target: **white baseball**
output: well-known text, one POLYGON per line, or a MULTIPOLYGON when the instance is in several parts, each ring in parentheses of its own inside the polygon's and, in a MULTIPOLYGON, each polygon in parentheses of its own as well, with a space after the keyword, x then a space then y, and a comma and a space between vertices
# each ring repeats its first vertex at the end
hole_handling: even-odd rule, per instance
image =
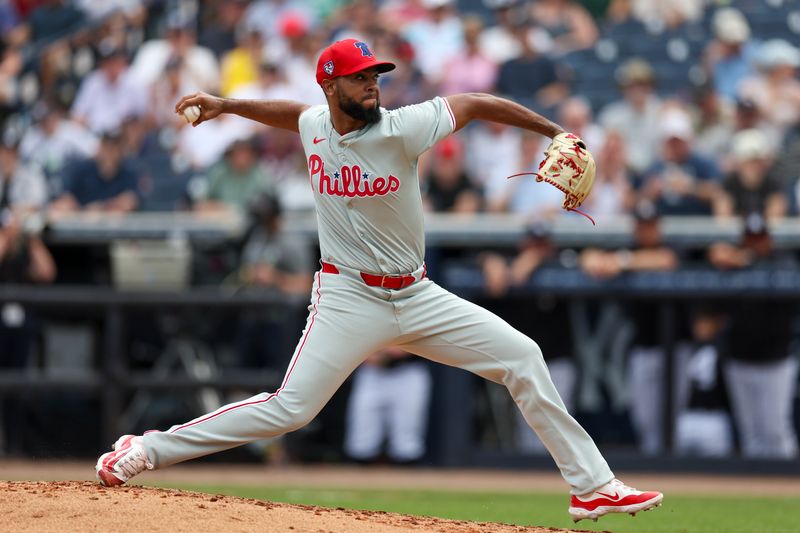
POLYGON ((183 110, 183 115, 187 122, 191 124, 195 122, 200 116, 201 110, 199 106, 194 105, 188 107, 183 110))

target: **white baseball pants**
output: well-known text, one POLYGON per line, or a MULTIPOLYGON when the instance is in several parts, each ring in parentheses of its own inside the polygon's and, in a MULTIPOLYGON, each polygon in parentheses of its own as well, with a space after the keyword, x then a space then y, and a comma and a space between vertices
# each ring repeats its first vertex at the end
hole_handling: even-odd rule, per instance
POLYGON ((547 448, 574 494, 584 494, 610 481, 614 476, 591 438, 566 410, 552 382, 537 344, 485 309, 453 295, 426 278, 421 267, 414 275, 419 281, 403 289, 393 290, 367 286, 357 271, 339 266, 339 274, 318 271, 314 282, 308 320, 281 386, 276 392, 259 394, 243 401, 227 405, 209 414, 162 432, 149 432, 143 437, 149 460, 158 468, 224 450, 256 440, 277 436, 302 427, 313 419, 352 371, 372 353, 386 346, 393 345, 437 362, 462 368, 492 381, 506 386, 523 415, 547 448))

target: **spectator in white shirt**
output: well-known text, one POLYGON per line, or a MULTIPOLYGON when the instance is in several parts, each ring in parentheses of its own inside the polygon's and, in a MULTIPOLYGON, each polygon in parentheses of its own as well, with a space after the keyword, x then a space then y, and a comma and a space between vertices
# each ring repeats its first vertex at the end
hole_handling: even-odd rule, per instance
POLYGON ((119 128, 123 121, 130 116, 142 116, 148 107, 145 88, 134 79, 128 66, 126 51, 119 49, 114 49, 103 52, 99 68, 86 77, 79 89, 72 110, 72 117, 95 133, 101 133, 119 128))
POLYGON ((178 57, 183 60, 185 69, 193 86, 193 90, 199 90, 215 93, 219 84, 220 74, 218 62, 213 52, 207 48, 197 45, 195 39, 195 34, 189 23, 179 17, 171 17, 168 23, 168 27, 165 39, 155 39, 146 41, 139 49, 135 56, 131 69, 137 79, 146 86, 152 85, 161 75, 168 61, 173 57, 178 57))

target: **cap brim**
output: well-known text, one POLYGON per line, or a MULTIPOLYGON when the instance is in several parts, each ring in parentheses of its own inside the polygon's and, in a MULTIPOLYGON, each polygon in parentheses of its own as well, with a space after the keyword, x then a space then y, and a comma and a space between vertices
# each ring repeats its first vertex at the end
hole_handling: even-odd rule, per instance
POLYGON ((336 77, 346 76, 354 74, 354 73, 373 68, 377 68, 379 73, 383 73, 396 69, 396 64, 389 62, 376 62, 364 67, 358 66, 348 71, 343 72, 338 74, 336 77))

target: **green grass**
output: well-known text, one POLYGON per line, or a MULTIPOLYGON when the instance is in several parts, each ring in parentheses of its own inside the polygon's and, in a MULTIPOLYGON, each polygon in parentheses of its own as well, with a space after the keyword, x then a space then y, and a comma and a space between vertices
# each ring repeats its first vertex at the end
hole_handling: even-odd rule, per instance
POLYGON ((800 502, 797 498, 684 496, 668 494, 662 507, 653 511, 638 514, 635 518, 626 515, 604 517, 596 523, 584 520, 575 526, 566 513, 567 497, 562 493, 484 493, 433 491, 302 488, 271 488, 201 485, 169 485, 175 488, 282 502, 333 507, 374 510, 465 520, 483 521, 565 528, 575 527, 588 530, 609 530, 616 533, 633 532, 676 533, 683 532, 700 533, 767 532, 771 533, 800 531, 800 502))

